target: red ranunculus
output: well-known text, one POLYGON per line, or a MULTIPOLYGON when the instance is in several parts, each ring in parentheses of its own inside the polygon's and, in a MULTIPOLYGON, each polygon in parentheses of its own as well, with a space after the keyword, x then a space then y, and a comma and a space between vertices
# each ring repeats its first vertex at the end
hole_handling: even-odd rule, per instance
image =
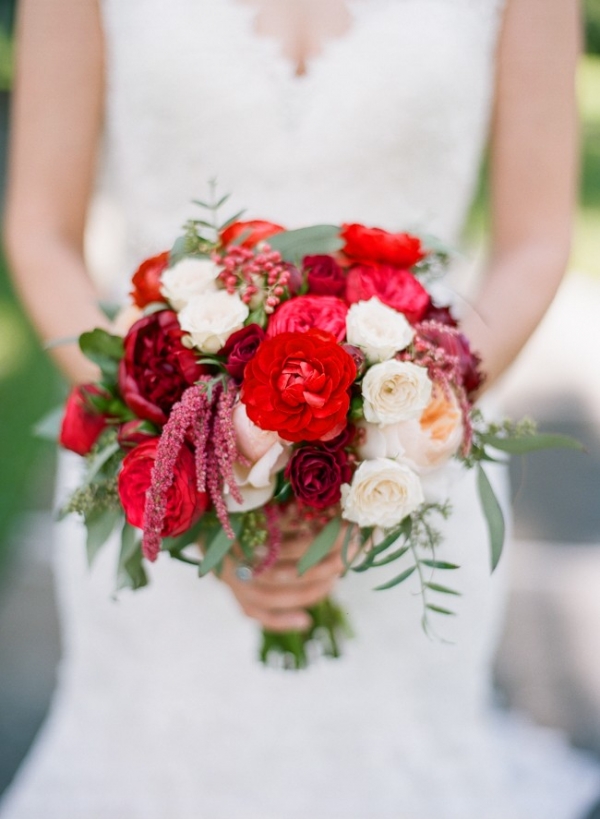
POLYGON ((358 224, 343 224, 340 236, 346 242, 343 251, 346 256, 357 261, 366 262, 376 262, 389 264, 402 268, 409 268, 425 257, 426 253, 422 246, 419 238, 407 233, 390 233, 379 228, 368 228, 358 224))
POLYGON ((246 367, 241 396, 250 419, 262 429, 277 431, 283 439, 294 442, 319 440, 345 424, 350 402, 349 389, 356 376, 356 367, 352 358, 336 341, 334 336, 316 329, 305 332, 286 332, 263 342, 254 357, 246 367))
POLYGON ((160 277, 162 273, 168 265, 169 257, 169 252, 166 251, 144 261, 137 270, 132 279, 133 289, 130 294, 134 302, 139 308, 143 308, 149 304, 155 302, 164 302, 165 300, 160 291, 160 277))
POLYGON ((233 333, 228 339, 226 344, 219 352, 219 356, 225 356, 227 360, 225 366, 226 370, 232 377, 238 381, 243 379, 245 368, 248 362, 255 354, 258 347, 265 337, 265 332, 258 324, 252 323, 233 333))
POLYGON ((163 310, 142 318, 132 326, 124 340, 124 356, 119 365, 119 387, 125 402, 136 415, 162 426, 166 421, 171 408, 181 397, 186 388, 196 382, 205 371, 204 367, 196 363, 196 354, 182 345, 181 339, 184 334, 179 325, 176 313, 170 310, 163 310))
POLYGON ((107 395, 104 391, 92 383, 74 387, 68 396, 62 421, 59 437, 59 443, 65 448, 75 452, 82 456, 88 454, 107 425, 107 418, 96 410, 86 396, 91 395, 107 395))
POLYGON ((305 332, 312 328, 318 328, 334 335, 341 342, 346 336, 346 319, 348 307, 341 299, 331 296, 300 296, 287 301, 280 305, 270 317, 267 328, 267 337, 272 337, 285 332, 305 332))
MULTIPOLYGON (((181 450, 175 466, 173 483, 167 493, 166 510, 161 537, 167 537, 182 534, 196 522, 207 507, 207 496, 197 492, 195 462, 193 452, 185 445, 181 450)), ((136 527, 143 528, 146 493, 150 485, 159 439, 155 438, 141 444, 125 456, 118 478, 118 490, 128 523, 136 527)))
POLYGON ((244 239, 240 242, 240 246, 246 248, 252 248, 261 241, 268 239, 269 237, 285 230, 282 226, 263 220, 236 221, 225 229, 220 236, 221 242, 224 247, 228 246, 242 234, 246 234, 244 239))
POLYGON ((404 314, 409 321, 413 323, 419 321, 429 306, 430 296, 422 285, 408 270, 395 268, 389 265, 369 265, 355 265, 350 271, 347 278, 346 297, 350 304, 375 297, 385 304, 404 314))
POLYGON ((308 291, 314 295, 319 295, 340 296, 344 293, 345 287, 345 273, 332 256, 326 255, 312 255, 304 257, 303 262, 303 267, 307 274, 308 291))
POLYGON ((293 454, 285 470, 285 476, 289 480, 296 498, 307 505, 317 509, 321 509, 338 503, 341 498, 341 484, 350 482, 352 475, 352 470, 349 464, 346 452, 342 449, 333 450, 320 445, 310 444, 299 447, 293 454))
POLYGON ((416 328, 418 334, 437 346, 442 348, 446 353, 457 358, 463 385, 468 395, 475 392, 484 381, 484 376, 480 369, 481 360, 479 356, 471 350, 468 339, 461 333, 436 323, 423 322, 416 328))

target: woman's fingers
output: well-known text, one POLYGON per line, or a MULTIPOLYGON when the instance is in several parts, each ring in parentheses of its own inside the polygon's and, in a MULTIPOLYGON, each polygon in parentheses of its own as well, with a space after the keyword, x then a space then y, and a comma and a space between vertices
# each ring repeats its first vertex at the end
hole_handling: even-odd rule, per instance
POLYGON ((292 584, 269 587, 260 587, 253 583, 248 583, 246 588, 238 591, 239 598, 243 598, 248 604, 266 609, 292 609, 310 607, 326 597, 331 592, 337 577, 331 577, 326 580, 302 586, 297 586, 292 584))
POLYGON ((297 631, 306 631, 310 626, 312 621, 307 612, 301 609, 295 610, 269 610, 263 609, 249 605, 242 605, 242 609, 247 616, 258 621, 267 630, 276 632, 297 631))

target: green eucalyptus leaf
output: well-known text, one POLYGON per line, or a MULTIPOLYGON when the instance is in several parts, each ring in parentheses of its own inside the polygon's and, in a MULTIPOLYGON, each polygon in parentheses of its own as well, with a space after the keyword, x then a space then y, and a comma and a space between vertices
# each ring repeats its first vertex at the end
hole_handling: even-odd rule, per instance
POLYGON ((441 593, 450 595, 461 596, 461 593, 455 590, 449 588, 445 586, 432 582, 425 582, 425 586, 431 590, 441 593))
POLYGON ((96 509, 85 515, 84 519, 87 532, 86 539, 86 548, 88 563, 91 566, 95 557, 100 549, 109 538, 116 526, 118 521, 122 519, 122 512, 118 509, 96 509))
POLYGON ((491 556, 491 566, 493 572, 499 562, 503 547, 505 531, 504 517, 501 508, 487 476, 480 464, 477 464, 477 483, 483 511, 485 516, 489 532, 491 556))
POLYGON ((231 526, 235 536, 233 540, 229 538, 224 529, 220 528, 216 535, 207 546, 204 558, 201 563, 199 570, 199 574, 201 577, 206 575, 216 567, 230 551, 241 534, 243 520, 240 515, 235 516, 231 515, 230 520, 231 526))
POLYGON ((173 266, 183 259, 187 255, 186 250, 186 236, 180 236, 175 241, 169 253, 169 267, 173 266))
POLYGON ((585 452, 584 446, 578 441, 570 436, 547 433, 540 433, 518 437, 509 437, 486 434, 481 435, 481 439, 484 444, 507 453, 519 455, 546 449, 572 449, 585 452))
POLYGON ((112 442, 99 451, 90 463, 83 482, 83 486, 89 485, 99 473, 112 456, 119 452, 120 448, 118 441, 112 441, 112 442))
POLYGON ((457 564, 455 564, 448 562, 425 558, 424 558, 419 561, 423 564, 431 568, 443 570, 456 570, 460 568, 457 564))
POLYGON ((342 561, 346 571, 351 568, 352 561, 350 561, 348 554, 349 548, 355 528, 355 524, 349 524, 346 531, 342 545, 341 553, 342 561))
POLYGON ((416 565, 413 565, 389 581, 374 588, 374 590, 385 590, 393 587, 398 585, 403 582, 407 579, 416 571, 417 567, 416 565))
POLYGON ((116 378, 120 361, 124 354, 122 336, 112 335, 99 327, 91 331, 83 333, 79 339, 79 346, 83 354, 89 359, 99 366, 103 374, 112 379, 116 378))
POLYGON ((279 233, 269 237, 268 242, 273 249, 279 251, 286 262, 297 263, 306 255, 323 254, 331 254, 343 248, 344 242, 340 237, 340 226, 328 225, 317 225, 279 233))
POLYGON ((371 565, 374 568, 383 566, 401 558, 405 554, 409 551, 410 547, 411 546, 405 545, 382 558, 374 561, 371 565))
POLYGON ((455 616, 455 612, 440 606, 431 603, 427 603, 426 608, 432 611, 442 614, 446 615, 455 616))
POLYGON ((298 563, 298 574, 303 575, 310 568, 315 565, 328 554, 335 542, 340 531, 342 522, 341 518, 336 517, 329 522, 314 539, 307 550, 298 563))
POLYGON ((147 585, 148 579, 143 563, 143 558, 141 550, 141 542, 137 530, 129 524, 125 523, 122 530, 121 541, 121 547, 118 564, 117 585, 118 589, 126 588, 137 589, 147 585))

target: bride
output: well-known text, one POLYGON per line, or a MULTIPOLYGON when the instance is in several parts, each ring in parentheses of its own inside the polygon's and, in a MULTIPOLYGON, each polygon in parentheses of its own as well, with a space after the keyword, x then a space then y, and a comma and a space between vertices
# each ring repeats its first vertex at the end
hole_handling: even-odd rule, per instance
MULTIPOLYGON (((138 261, 169 246, 211 176, 252 216, 296 227, 306 223, 356 221, 379 227, 431 232, 452 243, 460 232, 487 137, 491 136, 492 247, 487 270, 463 325, 485 364, 490 387, 514 359, 542 317, 562 277, 568 256, 576 144, 573 80, 580 35, 575 0, 220 0, 20 0, 18 60, 5 240, 18 288, 43 340, 68 337, 107 322, 96 307, 98 294, 83 262, 86 215, 98 178, 121 211, 127 240, 114 289, 122 294, 138 261)), ((430 642, 419 630, 419 600, 405 588, 377 595, 362 575, 338 581, 340 562, 335 554, 303 579, 294 570, 306 541, 292 535, 279 563, 259 579, 244 583, 231 571, 199 582, 185 566, 163 559, 153 568, 151 588, 113 600, 114 547, 109 547, 88 572, 78 523, 62 523, 55 533, 55 565, 64 636, 59 684, 47 722, 0 810, 2 819, 323 819, 579 819, 600 788, 599 772, 553 734, 493 709, 489 669, 502 619, 506 566, 490 578, 484 531, 471 478, 453 465, 441 475, 455 510, 445 532, 445 557, 461 564, 459 616, 438 626, 448 642, 430 642), (357 629, 343 659, 293 675, 262 667, 254 661, 258 623, 281 630, 307 626, 305 607, 334 589, 357 629)), ((72 345, 54 349, 56 359, 70 381, 89 381, 96 373, 72 345)), ((74 479, 72 465, 63 462, 62 484, 74 479)), ((502 493, 505 476, 501 470, 494 479, 502 493)))

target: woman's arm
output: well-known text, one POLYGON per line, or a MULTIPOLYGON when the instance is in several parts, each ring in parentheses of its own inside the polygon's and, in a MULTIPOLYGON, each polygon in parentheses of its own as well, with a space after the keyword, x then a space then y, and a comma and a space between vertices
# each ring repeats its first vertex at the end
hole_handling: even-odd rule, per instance
MULTIPOLYGON (((55 0, 51 3, 34 0, 20 0, 17 28, 17 70, 11 117, 11 141, 9 155, 9 179, 6 208, 5 244, 17 289, 42 339, 72 337, 95 326, 108 326, 108 322, 96 306, 96 293, 84 267, 83 252, 84 226, 95 173, 96 155, 103 108, 103 52, 102 35, 96 0, 55 0)), ((73 344, 53 350, 56 361, 71 381, 86 381, 95 376, 94 368, 73 344)))
POLYGON ((580 44, 580 20, 577 0, 508 0, 499 46, 496 98, 492 132, 491 173, 492 242, 489 268, 471 312, 465 319, 464 328, 475 350, 480 351, 488 378, 485 387, 493 383, 515 358, 540 321, 554 296, 565 270, 569 255, 572 213, 576 189, 578 136, 574 79, 580 44))

